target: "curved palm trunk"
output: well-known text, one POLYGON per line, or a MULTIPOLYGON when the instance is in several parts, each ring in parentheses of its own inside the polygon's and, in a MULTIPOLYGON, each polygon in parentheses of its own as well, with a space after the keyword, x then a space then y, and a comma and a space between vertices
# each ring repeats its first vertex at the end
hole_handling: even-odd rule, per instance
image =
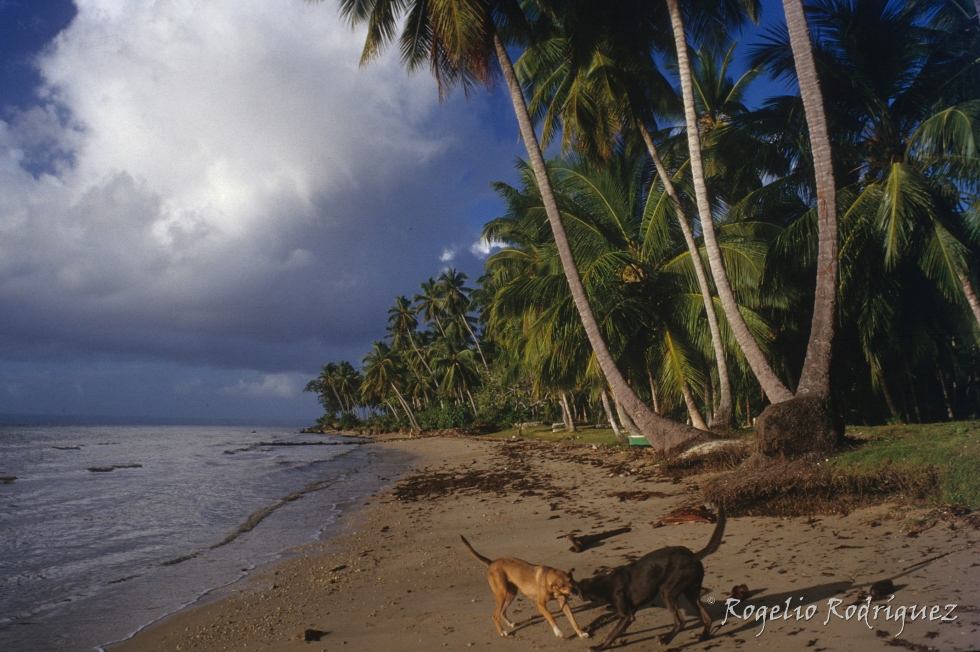
POLYGON ((328 383, 334 395, 337 400, 338 404, 343 411, 345 408, 345 402, 341 398, 339 394, 336 389, 332 383, 328 383))
POLYGON ((895 404, 887 385, 886 379, 880 369, 875 369, 875 374, 878 385, 881 389, 887 406, 893 419, 900 424, 904 424, 905 422, 895 404))
POLYGON ((651 393, 651 397, 654 411, 658 414, 661 414, 660 406, 658 398, 658 394, 651 369, 647 365, 647 371, 649 386, 651 393))
POLYGON ((560 403, 562 407, 566 430, 569 432, 576 432, 575 419, 568 398, 567 392, 563 391, 561 393, 560 403))
POLYGON ((684 381, 681 388, 683 397, 693 426, 701 430, 708 430, 708 427, 704 421, 698 409, 696 401, 688 383, 684 381))
POLYGON ((411 334, 408 336, 413 348, 417 354, 420 360, 425 367, 427 371, 431 376, 433 372, 422 354, 420 350, 417 346, 411 334))
POLYGON ((393 382, 390 385, 394 391, 398 399, 406 413, 409 420, 414 429, 421 430, 410 407, 393 382))
MULTIPOLYGON (((980 326, 980 301, 968 277, 965 272, 960 272, 958 275, 964 295, 966 298, 978 326, 980 326)), ((979 4, 980 0, 976 0, 979 4)))
POLYGON ((836 197, 829 133, 806 20, 801 0, 783 0, 783 4, 808 128, 814 165, 817 194, 818 228, 818 244, 816 290, 810 335, 804 364, 796 394, 827 399, 830 393, 830 369, 835 321, 838 278, 838 235, 836 197))
POLYGON ((600 366, 614 393, 624 405, 654 449, 666 452, 686 447, 705 440, 705 434, 685 425, 672 422, 655 414, 639 398, 628 384, 616 365, 602 336, 577 269, 547 173, 545 164, 511 60, 497 32, 493 35, 495 51, 508 88, 520 129, 543 201, 572 297, 583 323, 584 329, 600 366))
POLYGON ((636 425, 624 409, 622 404, 614 395, 613 398, 616 409, 616 411, 623 428, 631 435, 636 436, 638 433, 638 429, 636 425))
POLYGON ((685 212, 675 187, 660 157, 646 126, 637 121, 641 134, 670 200, 674 206, 681 229, 690 254, 702 296, 709 328, 719 379, 719 401, 711 425, 722 430, 733 430, 735 426, 734 409, 729 372, 711 291, 698 247, 694 238, 685 212))
POLYGON ((464 314, 461 318, 475 345, 481 359, 483 363, 485 370, 488 370, 488 366, 477 337, 468 322, 464 314))
POLYGON ((775 374, 741 316, 726 273, 714 229, 712 213, 705 180, 693 90, 693 84, 683 21, 677 0, 667 0, 676 48, 683 98, 688 144, 697 206, 701 221, 709 264, 719 297, 734 335, 752 370, 771 402, 776 403, 789 400, 794 396, 775 374))
POLYGON ((398 412, 390 401, 389 399, 385 399, 384 402, 388 407, 391 411, 392 414, 397 420, 398 416, 398 412))
POLYGON ((600 392, 601 400, 606 418, 614 432, 616 438, 620 443, 627 444, 629 443, 629 438, 622 434, 622 433, 611 410, 606 390, 603 388, 600 392))

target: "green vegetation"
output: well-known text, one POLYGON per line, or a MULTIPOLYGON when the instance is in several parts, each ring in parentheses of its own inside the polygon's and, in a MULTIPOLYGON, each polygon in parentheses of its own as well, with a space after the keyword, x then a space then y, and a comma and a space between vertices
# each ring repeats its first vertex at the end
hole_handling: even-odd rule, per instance
POLYGON ((935 475, 936 487, 930 498, 941 505, 965 505, 973 509, 980 508, 980 442, 980 422, 973 421, 948 424, 889 426, 850 429, 847 434, 863 443, 854 450, 845 451, 829 461, 836 472, 870 476, 876 476, 887 467, 892 467, 911 484, 928 482, 931 476, 935 475))
POLYGON ((618 441, 611 428, 591 428, 581 429, 574 433, 563 431, 553 432, 551 425, 524 427, 520 431, 516 428, 510 428, 492 434, 488 437, 500 439, 509 439, 517 437, 545 441, 570 441, 580 444, 599 444, 612 447, 623 447, 627 445, 618 441))
MULTIPOLYGON (((354 25, 368 25, 363 63, 397 39, 406 68, 430 67, 442 92, 488 86, 502 73, 529 156, 517 166, 516 183, 494 183, 505 209, 484 227, 484 239, 499 246, 472 289, 455 269, 422 283, 415 297, 398 296, 388 313, 388 335, 363 357, 359 372, 348 362, 330 363, 308 387, 327 409, 322 424, 360 421, 377 428, 509 428, 528 421, 565 422, 566 432, 535 436, 599 438, 623 443, 629 433, 645 435, 659 452, 706 439, 708 427, 727 433, 787 406, 806 407, 784 423, 900 424, 975 419, 980 412, 980 114, 980 23, 970 0, 809 0, 783 0, 789 31, 770 31, 750 51, 749 70, 733 78, 734 39, 745 22, 758 19, 759 3, 677 2, 609 3, 598 0, 462 0, 452 3, 393 0, 340 0, 341 14, 354 25), (752 85, 767 76, 795 83, 802 91, 748 105, 752 85), (544 143, 561 143, 561 155, 546 161, 532 125, 536 120, 544 143), (612 431, 581 429, 576 425, 602 422, 612 431)), ((938 481, 952 502, 976 500, 958 460, 951 447, 925 444, 911 458, 945 464, 938 481)), ((885 439, 835 459, 855 480, 886 477, 872 454, 885 439)), ((881 457, 897 465, 902 446, 921 438, 908 435, 881 457)), ((927 461, 901 477, 927 473, 927 461)), ((924 429, 922 443, 944 435, 924 429)))

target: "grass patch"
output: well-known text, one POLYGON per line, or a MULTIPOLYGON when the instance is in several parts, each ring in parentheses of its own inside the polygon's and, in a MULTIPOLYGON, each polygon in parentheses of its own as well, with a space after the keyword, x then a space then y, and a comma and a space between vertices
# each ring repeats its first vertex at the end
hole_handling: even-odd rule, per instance
POLYGON ((706 499, 723 505, 734 515, 800 516, 821 513, 845 513, 855 508, 888 500, 930 503, 934 506, 964 505, 970 509, 980 508, 980 476, 975 472, 980 466, 980 422, 958 422, 938 424, 852 428, 847 433, 849 443, 845 451, 828 458, 807 459, 755 469, 741 470, 710 479, 702 488, 706 499))
POLYGON ((880 474, 889 467, 912 483, 933 473, 936 479, 935 491, 929 498, 940 505, 965 505, 974 510, 980 508, 980 447, 980 421, 848 429, 847 436, 856 442, 854 447, 829 460, 828 467, 839 473, 872 477, 880 474))
POLYGON ((500 439, 511 439, 515 437, 526 439, 557 442, 573 442, 585 444, 602 444, 608 446, 626 446, 617 440, 611 428, 583 428, 571 433, 565 431, 553 432, 550 425, 542 425, 523 429, 519 436, 517 428, 513 428, 487 435, 489 438, 500 439))

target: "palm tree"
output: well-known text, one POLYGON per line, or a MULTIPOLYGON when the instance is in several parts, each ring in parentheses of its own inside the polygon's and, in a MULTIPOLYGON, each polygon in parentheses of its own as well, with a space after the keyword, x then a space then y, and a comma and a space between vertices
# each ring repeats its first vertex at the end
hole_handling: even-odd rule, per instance
POLYGON ((432 371, 417 345, 415 336, 418 325, 417 312, 406 296, 398 296, 395 300, 395 305, 389 309, 388 329, 391 336, 392 346, 398 348, 407 342, 412 348, 427 371, 431 375, 432 371))
POLYGON ((693 186, 709 263, 719 297, 730 325, 740 346, 759 382, 773 403, 789 400, 793 395, 776 375, 743 320, 729 282, 715 233, 711 202, 706 183, 700 138, 699 121, 696 110, 692 69, 690 62, 684 20, 677 0, 666 0, 672 25, 681 84, 693 186))
POLYGON ((453 322, 462 325, 473 342, 486 370, 488 366, 478 339, 472 327, 468 313, 470 305, 468 294, 473 291, 465 286, 466 275, 458 272, 450 267, 439 276, 438 281, 439 294, 442 298, 442 309, 453 322))
MULTIPOLYGON (((809 17, 820 38, 812 45, 821 71, 820 84, 829 109, 829 132, 834 135, 834 174, 844 184, 837 190, 842 242, 839 255, 841 322, 861 344, 873 385, 883 393, 894 418, 899 416, 898 402, 889 395, 884 364, 906 368, 909 360, 922 359, 926 369, 934 368, 937 351, 913 355, 907 340, 901 344, 909 355, 898 355, 887 342, 897 334, 888 322, 922 323, 918 315, 904 313, 908 295, 928 277, 957 310, 968 309, 978 319, 970 260, 978 243, 976 231, 971 232, 969 206, 977 200, 977 124, 976 101, 980 87, 980 66, 975 54, 980 43, 971 13, 951 10, 957 3, 861 1, 821 0, 808 6, 809 17), (919 273, 907 268, 910 261, 919 267, 919 273)), ((775 137, 796 150, 791 156, 807 160, 807 143, 792 143, 798 134, 810 131, 800 118, 802 98, 774 98, 758 115, 756 127, 768 121, 788 135, 775 137)), ((766 44, 758 48, 753 61, 776 75, 795 77, 793 46, 786 35, 771 33, 766 44)), ((787 235, 813 230, 818 221, 812 212, 787 229, 787 235)), ((802 196, 818 196, 812 177, 799 189, 802 196)), ((801 379, 807 375, 816 382, 822 373, 806 372, 801 379)), ((890 384, 901 386, 893 373, 890 384)), ((917 293, 921 303, 932 300, 917 293)), ((947 326, 945 333, 963 330, 947 326)), ((922 324, 923 334, 933 327, 922 324)))
POLYGON ((473 350, 466 347, 451 338, 442 338, 433 347, 433 367, 438 378, 440 390, 448 396, 452 396, 462 402, 468 399, 475 416, 477 409, 472 394, 471 389, 479 383, 480 378, 473 350))
POLYGON ((360 390, 362 397, 367 401, 378 403, 384 402, 390 391, 394 393, 414 429, 419 430, 419 426, 409 405, 399 390, 399 386, 402 382, 401 376, 403 371, 399 358, 384 342, 372 342, 372 351, 363 357, 364 378, 360 390))
POLYGON ((704 301, 705 314, 710 329, 719 382, 719 401, 712 426, 727 431, 734 426, 731 384, 709 282, 683 204, 645 123, 656 113, 668 113, 675 94, 648 56, 632 58, 619 47, 617 56, 608 51, 616 48, 609 40, 598 42, 588 61, 582 65, 572 66, 572 45, 558 29, 553 37, 529 48, 517 63, 518 74, 532 90, 529 108, 533 114, 544 119, 542 139, 545 146, 560 125, 563 136, 562 152, 574 142, 577 148, 593 158, 609 160, 616 142, 624 139, 632 130, 640 133, 672 205, 694 263, 694 269, 704 301))
POLYGON ((409 70, 414 70, 427 62, 439 85, 441 94, 446 94, 455 86, 462 86, 466 93, 476 82, 488 86, 493 82, 495 62, 499 65, 512 101, 522 137, 544 199, 545 208, 575 305, 581 317, 588 339, 609 382, 627 410, 655 448, 665 451, 673 451, 705 439, 702 433, 657 416, 640 400, 616 366, 601 333, 577 270, 547 173, 545 164, 510 56, 505 46, 501 31, 514 43, 527 42, 531 31, 526 17, 518 2, 467 0, 451 3, 431 3, 419 0, 340 0, 341 14, 353 24, 368 23, 368 32, 361 63, 374 59, 397 34, 397 22, 406 16, 400 39, 402 58, 409 70))
POLYGON ((337 412, 346 411, 345 405, 336 388, 335 378, 338 366, 334 363, 329 363, 321 367, 321 372, 317 378, 310 381, 304 389, 304 391, 313 392, 318 395, 318 400, 325 409, 328 415, 335 416, 337 412))
POLYGON ((442 306, 442 298, 440 294, 441 289, 436 279, 430 277, 428 280, 419 285, 422 290, 422 294, 416 294, 413 298, 416 304, 417 313, 426 324, 434 322, 442 336, 446 338, 446 333, 442 325, 441 318, 444 314, 444 310, 442 306))
MULTIPOLYGON (((694 400, 694 392, 707 394, 704 366, 711 357, 697 284, 693 279, 693 259, 682 244, 665 205, 669 203, 647 175, 639 157, 616 156, 608 167, 599 170, 585 161, 551 162, 549 174, 555 179, 557 195, 588 293, 619 367, 624 368, 634 381, 645 384, 656 375, 660 388, 659 402, 665 406, 683 397, 693 424, 705 428, 694 400)), ((591 369, 589 358, 579 355, 586 340, 564 284, 556 274, 561 274, 551 234, 543 222, 542 201, 531 174, 524 165, 521 190, 497 183, 497 190, 509 205, 508 215, 488 223, 483 235, 509 245, 487 261, 490 294, 488 331, 493 338, 505 337, 500 349, 523 351, 522 363, 547 390, 559 392, 591 385, 584 379, 602 374, 591 369)), ((722 245, 731 264, 754 257, 753 266, 760 267, 762 249, 744 246, 751 242, 744 235, 722 245)), ((657 393, 651 386, 651 399, 658 401, 657 393)))

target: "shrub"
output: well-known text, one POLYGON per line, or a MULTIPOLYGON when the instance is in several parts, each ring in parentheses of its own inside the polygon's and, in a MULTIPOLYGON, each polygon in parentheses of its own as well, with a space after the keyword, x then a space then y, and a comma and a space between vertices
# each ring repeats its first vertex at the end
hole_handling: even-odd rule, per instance
POLYGON ((342 412, 338 421, 338 427, 343 430, 349 430, 357 427, 361 425, 361 420, 352 412, 342 412))

